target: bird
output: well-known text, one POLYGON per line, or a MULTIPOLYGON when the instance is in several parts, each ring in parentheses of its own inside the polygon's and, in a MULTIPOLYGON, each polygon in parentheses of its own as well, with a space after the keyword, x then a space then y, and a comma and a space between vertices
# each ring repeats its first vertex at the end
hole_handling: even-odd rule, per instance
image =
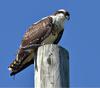
POLYGON ((27 67, 33 64, 34 64, 34 59, 36 58, 36 54, 39 46, 47 44, 58 44, 58 43, 60 40, 64 31, 64 24, 66 19, 68 21, 70 19, 70 15, 68 11, 64 9, 60 9, 56 11, 51 15, 47 16, 32 24, 25 33, 22 40, 17 52, 16 56, 14 60, 12 62, 8 67, 8 71, 9 70, 11 71, 10 76, 12 76, 18 73, 23 70, 27 67))

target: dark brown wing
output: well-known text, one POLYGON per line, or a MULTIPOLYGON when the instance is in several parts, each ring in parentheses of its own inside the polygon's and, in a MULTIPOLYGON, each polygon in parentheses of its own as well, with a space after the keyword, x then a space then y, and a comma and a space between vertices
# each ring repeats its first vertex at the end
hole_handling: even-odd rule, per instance
POLYGON ((63 30, 59 32, 58 35, 57 39, 54 41, 54 44, 57 44, 60 40, 63 34, 63 31, 65 30, 63 30))
POLYGON ((51 32, 52 26, 53 26, 52 22, 52 18, 50 17, 48 17, 42 20, 36 24, 33 24, 25 34, 25 35, 22 41, 22 47, 23 47, 33 44, 40 44, 42 40, 43 41, 46 37, 48 37, 51 32))
POLYGON ((42 20, 36 24, 33 24, 25 34, 24 38, 23 38, 21 46, 17 54, 17 56, 15 60, 10 64, 9 68, 10 68, 12 72, 11 71, 11 75, 14 75, 26 68, 28 66, 34 63, 33 59, 35 54, 36 50, 28 49, 28 51, 23 49, 23 47, 30 46, 32 44, 40 44, 42 40, 43 41, 46 37, 48 37, 51 32, 52 26, 53 26, 52 22, 52 18, 50 17, 48 17, 42 20))

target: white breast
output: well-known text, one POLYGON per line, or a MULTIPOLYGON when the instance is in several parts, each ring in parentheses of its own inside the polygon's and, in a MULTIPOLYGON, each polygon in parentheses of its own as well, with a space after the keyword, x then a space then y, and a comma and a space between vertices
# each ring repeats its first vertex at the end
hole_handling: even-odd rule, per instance
POLYGON ((64 27, 65 16, 62 14, 57 14, 59 15, 55 15, 49 16, 53 18, 53 23, 59 27, 61 27, 62 30, 64 27))

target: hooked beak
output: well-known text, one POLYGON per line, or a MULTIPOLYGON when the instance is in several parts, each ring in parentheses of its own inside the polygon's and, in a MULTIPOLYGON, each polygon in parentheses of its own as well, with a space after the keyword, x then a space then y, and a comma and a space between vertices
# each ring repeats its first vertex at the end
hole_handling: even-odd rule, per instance
POLYGON ((66 12, 65 15, 67 20, 71 19, 70 18, 70 16, 69 12, 66 12))
POLYGON ((66 16, 66 19, 69 20, 70 18, 70 16, 66 16))

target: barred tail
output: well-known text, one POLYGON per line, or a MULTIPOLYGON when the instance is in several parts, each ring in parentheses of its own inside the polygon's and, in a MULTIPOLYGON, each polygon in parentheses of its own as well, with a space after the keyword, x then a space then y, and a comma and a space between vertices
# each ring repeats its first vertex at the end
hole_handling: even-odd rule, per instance
POLYGON ((10 76, 11 74, 11 76, 17 74, 18 73, 27 67, 32 64, 34 64, 34 52, 31 52, 31 53, 23 51, 24 52, 22 52, 18 54, 17 53, 16 59, 12 62, 8 68, 11 72, 10 76))

